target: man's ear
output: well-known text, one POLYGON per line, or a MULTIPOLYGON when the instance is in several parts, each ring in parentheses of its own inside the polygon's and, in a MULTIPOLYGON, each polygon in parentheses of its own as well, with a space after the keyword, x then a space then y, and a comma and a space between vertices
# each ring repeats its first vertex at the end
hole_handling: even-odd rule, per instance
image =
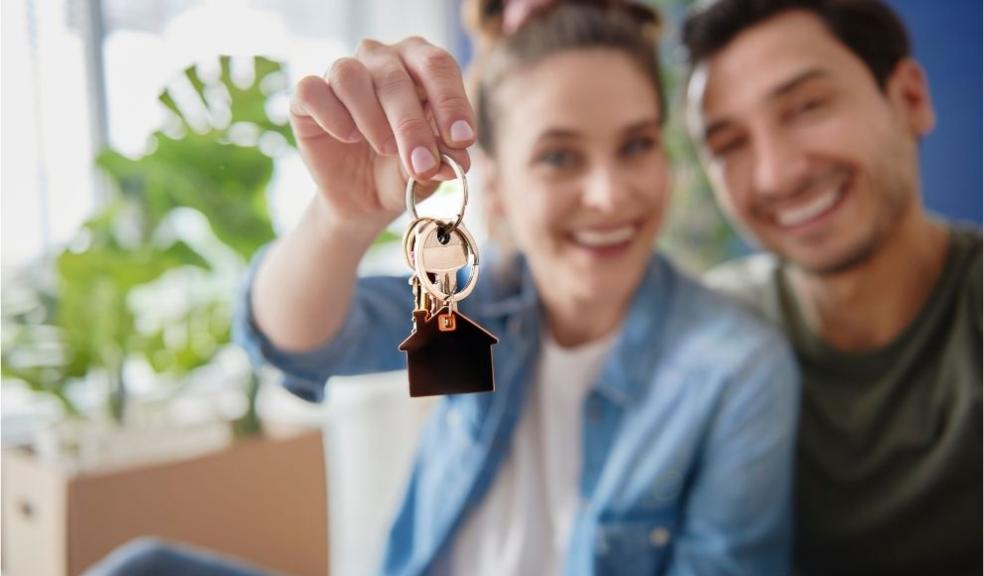
POLYGON ((905 58, 899 62, 888 80, 886 87, 887 94, 903 115, 914 135, 918 138, 929 133, 935 127, 935 112, 931 99, 927 76, 921 65, 915 60, 911 58, 905 58))

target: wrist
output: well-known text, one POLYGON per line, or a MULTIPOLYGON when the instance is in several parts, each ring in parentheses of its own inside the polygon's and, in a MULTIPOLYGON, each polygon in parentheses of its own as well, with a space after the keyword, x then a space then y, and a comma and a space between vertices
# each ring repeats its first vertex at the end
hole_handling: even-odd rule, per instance
POLYGON ((364 252, 387 226, 393 218, 387 215, 354 217, 341 215, 328 204, 320 194, 316 194, 308 206, 301 224, 310 228, 322 245, 345 245, 360 252, 364 252))

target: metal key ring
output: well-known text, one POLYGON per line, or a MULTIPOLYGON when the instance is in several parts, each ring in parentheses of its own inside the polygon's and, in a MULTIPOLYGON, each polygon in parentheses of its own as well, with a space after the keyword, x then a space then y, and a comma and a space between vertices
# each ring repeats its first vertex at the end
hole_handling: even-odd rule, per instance
MULTIPOLYGON (((468 199, 468 184, 461 166, 449 156, 445 154, 441 154, 442 161, 451 167, 457 179, 461 183, 462 195, 461 207, 456 218, 451 226, 451 231, 456 230, 463 220, 465 209, 468 199)), ((415 221, 419 218, 416 207, 414 188, 417 181, 411 177, 407 179, 406 192, 406 201, 407 209, 415 221)))
MULTIPOLYGON (((479 274, 479 256, 476 243, 466 228, 462 226, 456 229, 452 229, 450 233, 458 233, 463 238, 473 257, 472 268, 465 286, 460 290, 452 294, 444 294, 437 285, 428 278, 427 273, 422 271, 426 270, 425 254, 424 250, 414 252, 415 259, 419 258, 414 269, 422 287, 433 296, 443 302, 449 303, 461 301, 471 293, 476 286, 479 274)), ((433 219, 417 232, 418 237, 415 241, 415 245, 422 245, 430 235, 435 233, 440 229, 441 223, 433 219)))

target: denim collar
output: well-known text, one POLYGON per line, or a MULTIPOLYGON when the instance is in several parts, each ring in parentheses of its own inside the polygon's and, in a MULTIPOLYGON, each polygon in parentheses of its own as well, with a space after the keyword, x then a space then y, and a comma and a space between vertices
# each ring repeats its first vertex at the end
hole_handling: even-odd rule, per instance
POLYGON ((595 390, 613 404, 626 407, 639 399, 646 389, 648 377, 652 372, 662 347, 665 326, 669 324, 670 301, 675 291, 676 275, 670 263, 659 253, 654 253, 650 259, 627 312, 611 355, 604 366, 595 390))
POLYGON ((486 261, 489 262, 486 273, 492 275, 492 280, 485 286, 490 292, 477 307, 478 314, 488 317, 513 317, 517 315, 531 315, 536 313, 540 300, 526 258, 521 254, 502 254, 494 247, 488 247, 486 261))
MULTIPOLYGON (((633 297, 612 352, 604 366, 595 391, 614 404, 625 406, 637 400, 644 391, 647 375, 651 372, 661 348, 664 328, 667 324, 678 276, 671 263, 656 251, 650 259, 633 297)), ((505 319, 511 336, 522 340, 524 345, 531 345, 530 339, 539 339, 542 322, 542 306, 526 259, 520 254, 505 260, 496 260, 497 255, 492 248, 490 261, 494 280, 490 284, 491 294, 475 307, 480 316, 505 319)))

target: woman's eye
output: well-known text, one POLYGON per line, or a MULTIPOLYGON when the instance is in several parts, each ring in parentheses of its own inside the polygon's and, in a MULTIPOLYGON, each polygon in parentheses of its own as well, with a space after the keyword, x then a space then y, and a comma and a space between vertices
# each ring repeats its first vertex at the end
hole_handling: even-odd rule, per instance
POLYGON ((555 169, 562 169, 569 168, 575 165, 576 161, 576 157, 572 152, 564 150, 552 150, 540 155, 538 159, 539 163, 543 164, 555 169))
POLYGON ((640 137, 631 139, 623 146, 622 151, 623 155, 632 156, 645 152, 653 148, 656 144, 656 140, 651 137, 640 137))

